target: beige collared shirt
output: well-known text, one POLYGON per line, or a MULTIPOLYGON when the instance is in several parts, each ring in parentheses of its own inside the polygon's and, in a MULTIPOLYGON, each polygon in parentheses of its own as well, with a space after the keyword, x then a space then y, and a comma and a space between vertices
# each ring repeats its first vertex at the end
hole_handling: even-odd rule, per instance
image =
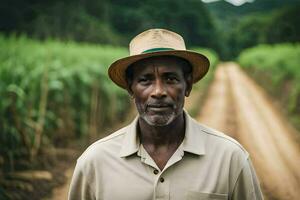
POLYGON ((237 142, 224 134, 199 124, 185 112, 186 127, 185 137, 182 143, 171 157, 162 172, 140 143, 136 130, 138 117, 128 126, 92 144, 79 158, 73 176, 69 193, 69 200, 183 200, 187 199, 192 200, 200 199, 215 200, 229 199, 244 200, 248 200, 263 199, 255 172, 250 161, 249 155, 243 147, 237 142))

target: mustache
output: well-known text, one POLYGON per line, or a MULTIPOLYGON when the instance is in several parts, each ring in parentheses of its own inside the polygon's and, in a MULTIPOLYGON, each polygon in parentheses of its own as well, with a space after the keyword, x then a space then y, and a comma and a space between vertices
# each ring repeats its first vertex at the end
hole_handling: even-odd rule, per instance
POLYGON ((146 107, 174 107, 174 103, 171 101, 165 100, 161 101, 163 100, 150 100, 146 103, 146 107))

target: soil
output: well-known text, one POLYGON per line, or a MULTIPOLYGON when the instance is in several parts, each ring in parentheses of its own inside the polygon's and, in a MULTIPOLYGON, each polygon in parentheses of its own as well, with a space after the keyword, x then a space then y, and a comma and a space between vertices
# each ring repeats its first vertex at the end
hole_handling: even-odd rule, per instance
POLYGON ((64 172, 70 167, 70 163, 73 163, 76 158, 79 154, 79 150, 67 149, 58 149, 50 148, 44 150, 39 156, 32 166, 31 168, 18 169, 17 171, 3 174, 5 175, 0 181, 0 199, 25 200, 44 200, 51 199, 52 192, 53 188, 61 187, 65 182, 68 177, 66 177, 64 172))
POLYGON ((73 174, 74 166, 66 170, 64 174, 66 179, 65 183, 61 186, 54 189, 52 194, 52 198, 50 199, 57 200, 66 200, 67 198, 67 196, 72 175, 73 174))

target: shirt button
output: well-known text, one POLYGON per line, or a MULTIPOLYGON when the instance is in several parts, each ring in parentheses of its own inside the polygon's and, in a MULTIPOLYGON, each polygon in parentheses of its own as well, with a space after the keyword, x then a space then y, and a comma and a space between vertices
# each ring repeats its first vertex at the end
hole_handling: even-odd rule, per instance
POLYGON ((159 172, 156 168, 153 172, 155 175, 159 173, 159 172))
POLYGON ((164 178, 162 176, 160 179, 161 184, 162 183, 164 182, 164 178))

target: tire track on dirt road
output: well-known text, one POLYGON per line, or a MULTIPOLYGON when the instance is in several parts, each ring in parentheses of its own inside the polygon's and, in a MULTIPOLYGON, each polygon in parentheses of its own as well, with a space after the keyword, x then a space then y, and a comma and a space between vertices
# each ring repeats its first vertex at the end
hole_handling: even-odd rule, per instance
POLYGON ((237 125, 234 117, 228 117, 230 116, 234 116, 236 111, 235 112, 234 100, 232 97, 230 88, 229 83, 228 77, 226 74, 226 69, 220 66, 215 73, 214 80, 209 87, 207 97, 201 110, 201 114, 197 118, 197 120, 206 125, 214 128, 218 130, 221 130, 232 137, 236 137, 235 136, 237 125))
POLYGON ((215 78, 212 84, 203 108, 197 119, 202 123, 227 133, 236 138, 247 150, 250 154, 261 183, 266 199, 279 199, 286 200, 291 199, 295 200, 300 198, 300 172, 299 168, 300 164, 299 145, 295 139, 294 131, 288 123, 276 108, 261 88, 252 80, 234 63, 226 63, 220 65, 216 71, 215 78))

